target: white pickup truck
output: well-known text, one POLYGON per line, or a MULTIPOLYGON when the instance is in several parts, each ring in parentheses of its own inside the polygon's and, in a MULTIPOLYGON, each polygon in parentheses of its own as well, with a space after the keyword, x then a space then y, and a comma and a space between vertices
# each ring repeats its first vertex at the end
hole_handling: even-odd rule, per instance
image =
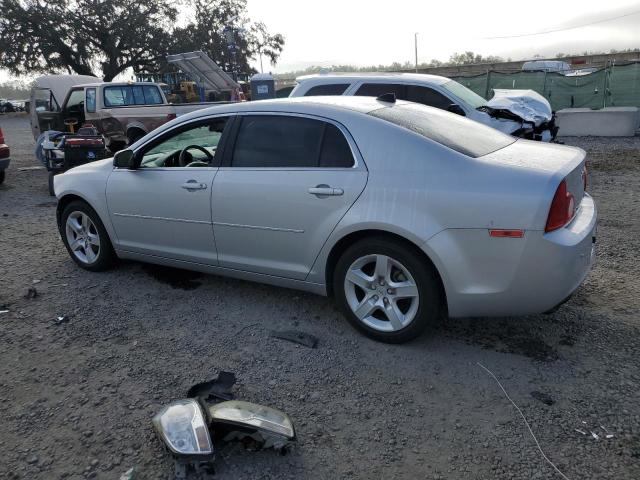
POLYGON ((113 153, 132 143, 164 123, 183 114, 213 105, 217 102, 174 104, 169 103, 160 85, 149 82, 103 82, 97 77, 74 75, 49 75, 37 79, 31 93, 31 127, 35 139, 46 130, 73 132, 86 123, 92 123, 105 138, 107 146, 113 153))

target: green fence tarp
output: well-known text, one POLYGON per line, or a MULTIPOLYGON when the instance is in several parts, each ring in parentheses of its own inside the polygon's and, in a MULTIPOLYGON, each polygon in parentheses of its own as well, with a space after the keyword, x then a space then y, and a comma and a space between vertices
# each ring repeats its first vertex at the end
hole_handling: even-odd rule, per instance
POLYGON ((525 72, 507 73, 490 71, 485 74, 469 77, 454 77, 452 78, 485 98, 492 98, 494 89, 531 89, 546 97, 555 111, 565 108, 589 108, 596 109, 608 106, 633 106, 640 107, 640 62, 627 65, 613 66, 582 76, 567 76, 557 73, 535 72, 525 72))

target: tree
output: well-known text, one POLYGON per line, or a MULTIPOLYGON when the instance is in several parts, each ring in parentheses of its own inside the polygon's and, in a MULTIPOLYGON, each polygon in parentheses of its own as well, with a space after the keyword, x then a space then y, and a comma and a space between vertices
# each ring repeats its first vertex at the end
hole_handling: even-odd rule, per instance
POLYGON ((200 50, 204 51, 226 71, 235 72, 255 72, 248 63, 252 59, 261 59, 264 54, 274 66, 284 46, 284 37, 279 34, 270 35, 263 23, 252 23, 246 16, 246 0, 193 0, 195 14, 194 21, 185 26, 175 30, 171 53, 200 50))
POLYGON ((463 65, 485 63, 495 63, 504 62, 503 58, 496 56, 490 56, 484 57, 471 51, 468 51, 460 54, 456 53, 452 54, 448 63, 450 65, 463 65))
POLYGON ((149 0, 142 2, 135 0, 2 0, 0 23, 0 64, 16 75, 35 73, 74 72, 78 74, 102 76, 107 82, 130 67, 140 71, 155 70, 164 59, 177 12, 171 0, 149 0))

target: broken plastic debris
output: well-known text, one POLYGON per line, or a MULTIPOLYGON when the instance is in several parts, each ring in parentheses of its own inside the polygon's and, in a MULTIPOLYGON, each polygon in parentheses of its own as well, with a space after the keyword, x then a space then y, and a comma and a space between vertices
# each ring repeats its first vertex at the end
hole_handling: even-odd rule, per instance
POLYGON ((236 381, 235 373, 221 371, 215 379, 205 382, 199 383, 194 385, 188 390, 187 395, 188 398, 200 398, 206 401, 211 400, 211 397, 226 400, 231 400, 234 398, 231 389, 236 381))
POLYGON ((582 435, 586 435, 586 432, 583 431, 579 429, 575 429, 575 431, 582 434, 582 435))
POLYGON ((38 295, 37 289, 34 287, 32 286, 28 288, 26 294, 25 292, 24 298, 29 299, 35 299, 38 295))
POLYGON ((119 477, 119 480, 133 480, 135 476, 135 467, 132 467, 124 473, 119 477))
POLYGON ((66 315, 61 315, 52 320, 55 325, 60 325, 64 323, 68 323, 70 318, 66 315))
POLYGON ((281 339, 288 341, 306 346, 310 348, 316 348, 318 341, 317 337, 306 333, 293 330, 288 330, 286 331, 275 331, 271 332, 271 337, 281 339))
POLYGON ((0 314, 8 313, 9 311, 8 306, 4 305, 0 305, 0 314))
POLYGON ((599 440, 600 437, 594 432, 592 431, 590 432, 593 438, 597 440, 599 440))

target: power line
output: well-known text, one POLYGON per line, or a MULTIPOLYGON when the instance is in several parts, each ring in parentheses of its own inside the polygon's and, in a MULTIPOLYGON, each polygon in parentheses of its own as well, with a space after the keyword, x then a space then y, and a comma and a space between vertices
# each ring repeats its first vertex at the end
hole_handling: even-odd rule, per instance
POLYGON ((635 15, 640 13, 640 9, 639 11, 637 11, 618 16, 583 24, 569 27, 555 29, 532 33, 513 35, 503 36, 483 37, 482 40, 503 39, 516 38, 540 35, 570 30, 607 22, 635 15))

